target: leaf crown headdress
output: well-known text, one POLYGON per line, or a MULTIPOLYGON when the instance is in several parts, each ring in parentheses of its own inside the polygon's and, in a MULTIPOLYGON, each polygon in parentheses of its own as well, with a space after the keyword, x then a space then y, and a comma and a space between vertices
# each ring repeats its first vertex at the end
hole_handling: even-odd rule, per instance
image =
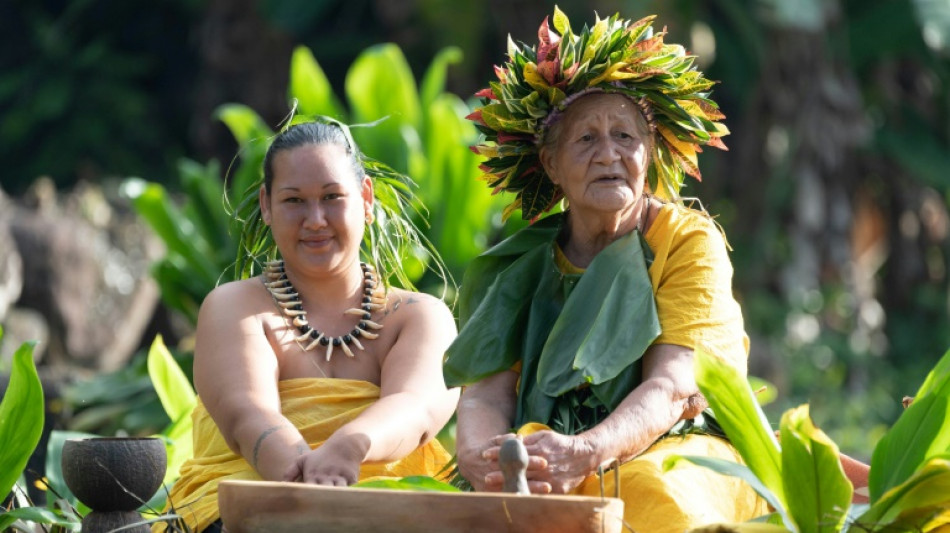
POLYGON ((583 95, 594 92, 620 93, 627 96, 637 103, 651 127, 654 137, 647 176, 650 189, 659 197, 670 200, 676 199, 687 174, 701 180, 696 157, 703 144, 726 150, 721 138, 730 132, 720 121, 725 118, 709 95, 715 82, 705 78, 694 66, 695 56, 689 55, 681 45, 663 43, 665 32, 653 33, 653 15, 634 22, 622 19, 616 14, 606 19, 597 18, 592 28, 584 27, 578 35, 573 33, 567 16, 555 6, 553 21, 556 32, 551 29, 546 16, 539 29, 539 44, 533 47, 508 40, 508 62, 494 70, 499 80, 475 94, 482 98, 481 103, 467 118, 474 122, 485 139, 470 149, 488 159, 480 167, 494 194, 504 191, 516 194, 515 200, 505 208, 504 218, 519 208, 525 220, 534 220, 557 204, 564 195, 548 177, 539 159, 539 149, 547 128, 568 105, 583 95))

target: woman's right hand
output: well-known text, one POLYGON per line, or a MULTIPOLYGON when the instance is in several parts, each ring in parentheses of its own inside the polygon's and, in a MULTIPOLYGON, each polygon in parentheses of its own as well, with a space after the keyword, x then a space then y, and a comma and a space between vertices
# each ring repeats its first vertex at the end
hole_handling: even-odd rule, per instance
POLYGON ((349 442, 353 439, 340 439, 333 436, 322 445, 297 457, 287 469, 283 477, 284 481, 294 481, 321 485, 346 486, 353 484, 359 479, 360 467, 369 442, 349 442))
POLYGON ((514 434, 510 433, 457 449, 458 463, 459 470, 463 477, 468 480, 476 491, 486 491, 495 492, 500 491, 503 485, 496 479, 488 476, 492 473, 500 472, 500 467, 497 459, 499 446, 494 442, 498 439, 515 438, 514 434))
POLYGON ((501 472, 497 460, 500 442, 499 438, 515 436, 506 432, 511 428, 515 412, 516 400, 515 393, 518 373, 508 370, 491 376, 464 388, 458 408, 457 438, 456 445, 459 471, 477 491, 500 491, 503 484, 485 481, 491 472, 501 472))

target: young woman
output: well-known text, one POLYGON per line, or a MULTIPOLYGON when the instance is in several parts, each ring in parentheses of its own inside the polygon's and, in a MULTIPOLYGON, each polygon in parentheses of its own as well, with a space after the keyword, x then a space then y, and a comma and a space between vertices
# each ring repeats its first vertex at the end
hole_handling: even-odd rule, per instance
POLYGON ((446 389, 441 372, 442 355, 457 333, 452 314, 441 300, 425 294, 384 286, 384 274, 360 260, 365 228, 374 222, 374 183, 344 125, 310 122, 289 127, 274 139, 264 159, 264 178, 259 193, 260 217, 269 228, 280 259, 266 263, 262 275, 218 286, 204 301, 199 315, 193 372, 200 402, 194 413, 194 457, 185 464, 170 496, 170 503, 195 531, 204 531, 218 519, 217 484, 224 479, 260 479, 344 486, 372 476, 435 475, 450 458, 433 438, 454 412, 459 391, 446 389))

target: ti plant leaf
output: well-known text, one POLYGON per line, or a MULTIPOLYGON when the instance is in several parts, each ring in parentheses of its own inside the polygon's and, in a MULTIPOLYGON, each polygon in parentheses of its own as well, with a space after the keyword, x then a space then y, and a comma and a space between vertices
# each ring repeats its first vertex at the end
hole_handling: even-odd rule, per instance
POLYGON ((0 403, 0 496, 5 496, 9 493, 24 469, 41 436, 44 420, 44 400, 42 386, 33 361, 33 350, 36 343, 28 342, 21 345, 14 353, 9 383, 0 403))
POLYGON ((724 361, 698 349, 695 354, 697 383, 713 410, 718 421, 750 469, 775 496, 780 503, 786 502, 782 477, 782 463, 778 444, 768 422, 744 376, 724 361))
POLYGON ((872 457, 869 480, 870 501, 875 502, 882 498, 884 494, 908 480, 920 467, 933 457, 950 452, 950 351, 948 351, 929 374, 911 404, 875 447, 872 457))
POLYGON ((165 479, 166 483, 173 481, 178 475, 179 468, 193 453, 191 412, 197 403, 197 397, 189 380, 164 344, 160 335, 155 338, 149 351, 147 360, 149 373, 154 387, 165 410, 172 422, 161 435, 166 440, 167 467, 165 479))
POLYGON ((840 464, 838 447, 822 431, 815 427, 809 417, 808 405, 804 405, 785 412, 781 423, 782 467, 787 509, 802 533, 822 533, 839 531, 844 523, 851 500, 853 489, 840 464))

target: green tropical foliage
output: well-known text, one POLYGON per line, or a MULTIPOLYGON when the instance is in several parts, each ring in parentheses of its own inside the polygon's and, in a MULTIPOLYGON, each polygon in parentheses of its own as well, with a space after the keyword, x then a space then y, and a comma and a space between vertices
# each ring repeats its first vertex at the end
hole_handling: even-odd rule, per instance
MULTIPOLYGON (((33 450, 39 441, 42 431, 45 405, 42 388, 33 359, 33 350, 35 343, 25 343, 14 352, 9 382, 0 402, 0 494, 5 495, 9 493, 22 473, 33 450)), ((3 335, 3 331, 0 327, 0 339, 3 335)))
MULTIPOLYGON (((227 281, 227 266, 231 264, 236 252, 233 235, 238 226, 227 214, 223 201, 223 184, 220 177, 220 166, 215 160, 203 165, 190 160, 182 160, 179 164, 179 176, 185 199, 180 208, 161 184, 134 178, 125 181, 121 190, 132 202, 135 208, 166 246, 166 256, 151 268, 153 276, 159 284, 163 301, 168 307, 184 314, 192 323, 196 323, 200 304, 206 294, 221 281, 227 281)), ((232 190, 242 191, 250 185, 253 174, 242 169, 233 174, 232 190)))
MULTIPOLYGON (((34 342, 27 342, 20 346, 14 353, 8 386, 0 403, 0 494, 12 496, 10 508, 0 511, 0 531, 13 527, 27 531, 30 523, 40 523, 60 526, 68 530, 78 529, 79 519, 71 509, 50 505, 46 508, 32 506, 26 496, 26 490, 19 481, 26 464, 40 440, 45 416, 45 404, 42 387, 33 359, 34 342)), ((0 339, 4 332, 0 327, 0 339)))
POLYGON ((361 481, 354 484, 353 487, 412 491, 449 492, 461 492, 461 490, 450 484, 440 481, 428 476, 410 476, 397 479, 380 479, 361 481))
MULTIPOLYGON (((163 483, 170 484, 177 480, 180 467, 193 454, 192 427, 192 412, 197 403, 197 396, 188 378, 164 344, 162 337, 158 335, 153 342, 148 355, 148 366, 151 382, 171 423, 158 436, 166 442, 167 470, 163 483)), ((165 495, 159 491, 163 501, 165 495)))
MULTIPOLYGON (((72 431, 97 435, 110 435, 127 434, 141 436, 159 432, 171 422, 156 393, 148 367, 148 352, 143 351, 135 356, 127 366, 110 373, 100 374, 74 382, 63 388, 61 392, 65 415, 68 420, 67 428, 72 431)), ((176 350, 174 356, 180 368, 191 369, 192 354, 176 350)))
MULTIPOLYGON (((782 417, 779 433, 780 446, 744 378, 733 367, 705 353, 697 353, 697 381, 727 434, 742 456, 745 465, 696 457, 675 457, 667 461, 665 468, 673 468, 678 461, 687 460, 748 481, 776 510, 768 519, 776 531, 814 532, 853 531, 930 531, 950 521, 950 354, 948 350, 917 392, 915 400, 876 446, 870 467, 870 503, 850 510, 853 488, 842 468, 837 445, 812 423, 806 405, 787 411, 782 417)), ((768 528, 760 524, 748 527, 742 524, 700 529, 704 531, 763 531, 768 528)))

